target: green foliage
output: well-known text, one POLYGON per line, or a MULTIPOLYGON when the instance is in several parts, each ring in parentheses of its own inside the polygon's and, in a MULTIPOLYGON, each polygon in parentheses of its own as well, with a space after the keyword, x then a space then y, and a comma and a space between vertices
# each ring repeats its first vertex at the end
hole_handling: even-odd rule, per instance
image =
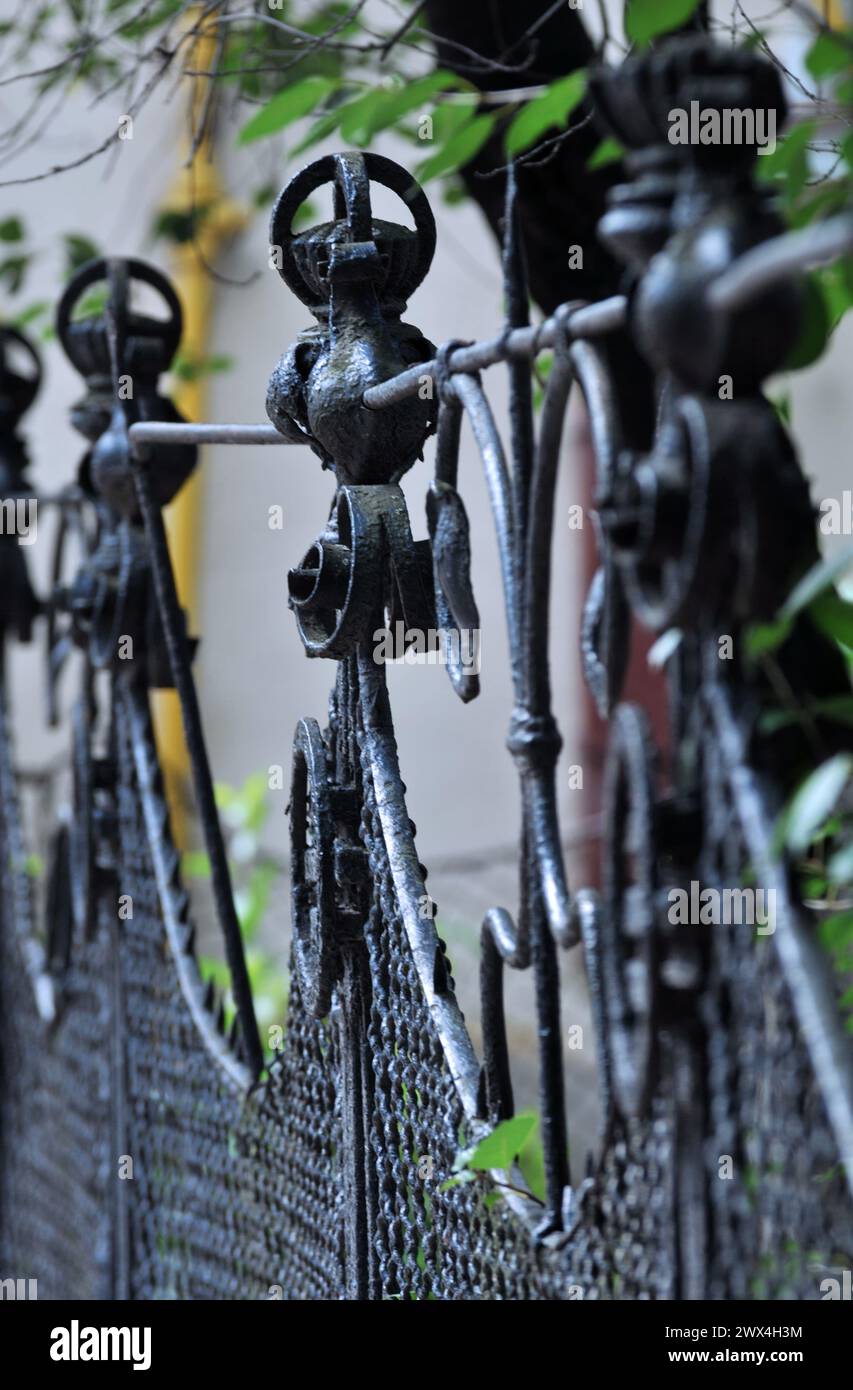
POLYGON ((672 31, 690 19, 698 7, 700 0, 629 0, 625 17, 625 35, 634 43, 643 46, 659 35, 672 31))
POLYGON ((806 57, 806 66, 811 75, 818 80, 837 76, 853 69, 853 49, 848 38, 822 29, 806 57))
MULTIPOLYGON (((261 1039, 267 1039, 270 1025, 284 1025, 288 994, 288 975, 278 958, 263 948, 258 941, 261 926, 268 909, 272 888, 281 875, 281 868, 264 855, 259 845, 259 837, 269 814, 267 777, 261 772, 250 775, 239 789, 219 783, 214 791, 226 837, 234 892, 235 906, 246 951, 246 962, 261 1039)), ((229 968, 222 958, 203 956, 198 959, 202 978, 213 982, 224 996, 226 1024, 234 1015, 229 968)), ((185 879, 209 879, 210 863, 206 852, 192 851, 182 855, 181 867, 185 879)))
POLYGON ((853 771, 853 756, 846 754, 837 754, 822 764, 808 775, 797 791, 783 814, 781 829, 787 848, 795 854, 803 854, 814 841, 821 827, 836 807, 853 771))
POLYGON ((780 618, 791 619, 811 606, 815 600, 825 593, 835 581, 853 565, 853 546, 846 547, 834 556, 820 559, 797 583, 780 610, 780 618))
POLYGON ((555 128, 563 129, 569 117, 582 100, 586 90, 586 73, 581 69, 551 84, 546 92, 525 104, 510 124, 506 136, 506 149, 508 156, 513 157, 530 148, 548 131, 555 128))
POLYGON ((214 374, 230 370, 234 364, 233 358, 224 354, 214 354, 194 359, 183 353, 179 353, 173 360, 170 369, 171 373, 182 381, 189 382, 214 374))
POLYGON ((21 242, 24 238, 24 225, 20 218, 16 216, 12 216, 0 221, 0 241, 12 243, 13 242, 21 242))
POLYGON ((200 227, 210 212, 210 205, 199 205, 191 208, 164 209, 159 212, 153 221, 152 232, 155 239, 163 238, 177 244, 184 244, 194 241, 200 227))
POLYGON ((319 76, 309 76, 286 87, 272 98, 242 128, 238 137, 238 143, 244 145, 278 132, 299 119, 311 113, 330 94, 335 84, 331 79, 319 76))
POLYGON ((592 171, 607 167, 623 159, 625 154, 624 147, 612 137, 608 137, 601 142, 587 161, 587 168, 592 171))
POLYGON ((452 133, 442 148, 418 166, 415 172, 420 182, 424 184, 435 178, 455 173, 473 159, 492 134, 496 120, 494 116, 485 114, 474 117, 452 133))
POLYGON ((90 261, 99 257, 101 253, 96 243, 82 234, 66 233, 63 236, 66 276, 69 278, 84 265, 90 261))

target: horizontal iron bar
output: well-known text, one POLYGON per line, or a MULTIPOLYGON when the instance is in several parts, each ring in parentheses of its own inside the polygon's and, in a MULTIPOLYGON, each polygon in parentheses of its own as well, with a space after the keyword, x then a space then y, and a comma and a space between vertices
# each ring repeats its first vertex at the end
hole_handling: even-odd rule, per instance
POLYGON ((710 288, 709 297, 713 306, 720 310, 732 309, 748 302, 778 280, 798 271, 803 271, 830 263, 845 254, 853 252, 853 216, 847 214, 831 218, 815 226, 784 234, 757 246, 743 254, 710 288))
MULTIPOLYGON (((533 357, 541 350, 554 346, 564 331, 572 338, 587 338, 611 333, 625 322, 626 301, 624 296, 614 296, 606 300, 574 309, 564 306, 539 325, 521 328, 485 341, 456 349, 449 357, 448 365, 451 373, 471 373, 511 358, 533 357)), ((151 421, 131 424, 129 432, 134 452, 139 453, 146 445, 166 444, 292 445, 303 442, 285 437, 270 424, 175 423, 151 421)), ((438 364, 433 360, 413 367, 365 392, 364 404, 372 409, 382 409, 416 393, 424 377, 434 373, 438 364)))
POLYGON ((152 421, 135 423, 130 426, 129 434, 135 452, 139 446, 162 443, 178 444, 289 445, 299 442, 285 437, 270 424, 255 424, 173 423, 152 421))
MULTIPOLYGON (((448 358, 449 372, 471 373, 514 357, 534 357, 539 351, 555 345, 563 332, 574 338, 589 338, 613 332, 625 323, 627 302, 624 296, 614 296, 597 304, 585 305, 567 312, 569 306, 563 306, 541 324, 517 329, 483 342, 457 348, 448 358)), ((367 390, 364 395, 364 404, 372 409, 380 409, 397 403, 417 392, 424 378, 434 374, 438 364, 433 360, 410 368, 397 376, 367 390)))

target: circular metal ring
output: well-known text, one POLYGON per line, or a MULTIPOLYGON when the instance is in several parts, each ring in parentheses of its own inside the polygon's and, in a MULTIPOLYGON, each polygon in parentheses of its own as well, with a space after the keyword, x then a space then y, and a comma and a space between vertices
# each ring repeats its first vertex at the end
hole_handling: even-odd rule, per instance
POLYGON ((364 634, 365 625, 376 611, 381 594, 383 578, 381 558, 385 543, 381 512, 375 493, 385 493, 385 488, 341 487, 337 495, 335 539, 321 537, 289 577, 290 603, 296 616, 301 639, 310 656, 341 659, 349 655, 364 634))
POLYGON ((412 213, 418 238, 418 255, 399 288, 400 299, 408 299, 427 274, 435 251, 436 231, 434 216, 425 193, 406 170, 386 157, 370 152, 362 154, 327 155, 303 169, 285 186, 273 207, 270 223, 270 245, 280 251, 281 261, 278 273, 295 295, 306 305, 312 305, 316 298, 306 283, 294 254, 292 226, 295 215, 304 202, 323 184, 333 183, 336 191, 336 215, 347 219, 355 240, 369 240, 373 234, 368 183, 375 182, 397 194, 412 213))
MULTIPOLYGON (((144 261, 133 258, 111 260, 103 257, 89 261, 73 276, 60 299, 56 314, 56 333, 69 359, 81 370, 83 366, 77 359, 71 328, 72 324, 71 315, 83 292, 92 285, 101 281, 113 282, 115 266, 119 266, 128 284, 133 281, 145 284, 157 291, 165 302, 169 310, 170 317, 162 322, 162 338, 165 354, 170 360, 177 349, 182 333, 183 317, 179 299, 168 279, 155 267, 144 261)), ((129 312, 129 304, 113 304, 113 312, 123 321, 126 331, 134 329, 134 317, 129 312)))

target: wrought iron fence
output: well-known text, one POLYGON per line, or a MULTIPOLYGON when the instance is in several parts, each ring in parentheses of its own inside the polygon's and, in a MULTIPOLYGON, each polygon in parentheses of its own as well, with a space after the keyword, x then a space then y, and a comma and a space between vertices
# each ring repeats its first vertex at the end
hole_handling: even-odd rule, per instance
MULTIPOLYGON (((74 482, 52 500, 59 513, 50 595, 36 599, 14 536, 2 536, 4 642, 27 638, 37 616, 45 629, 50 719, 71 649, 86 657, 69 731, 75 816, 53 827, 45 901, 31 879, 6 694, 0 727, 2 882, 0 1246, 3 1270, 38 1279, 40 1297, 142 1298, 475 1299, 819 1297, 820 1269, 853 1261, 853 1079, 833 974, 773 828, 791 772, 809 753, 798 726, 764 734, 758 717, 770 697, 762 671, 719 656, 719 640, 777 612, 790 577, 817 558, 811 502, 790 441, 760 385, 781 363, 799 323, 798 268, 851 240, 841 220, 813 236, 785 236, 751 172, 753 154, 668 144, 665 119, 685 81, 702 71, 704 101, 784 102, 762 63, 682 39, 597 81, 597 104, 628 149, 631 181, 615 190, 600 232, 627 264, 626 294, 598 304, 571 304, 531 326, 510 177, 504 255, 507 321, 491 342, 434 347, 400 315, 429 268, 436 236, 428 200, 398 165, 370 153, 324 157, 290 182, 273 209, 271 239, 281 277, 317 319, 272 372, 266 426, 183 425, 157 386, 180 341, 180 307, 166 279, 139 261, 97 261, 75 276, 58 307, 58 337, 86 385, 72 420, 88 443, 74 482), (161 512, 195 466, 195 445, 209 439, 242 446, 306 444, 335 475, 334 503, 318 537, 288 575, 290 602, 307 654, 337 663, 328 726, 303 718, 294 737, 291 796, 292 984, 282 1046, 264 1063, 191 669, 193 649, 177 599, 161 512), (377 630, 437 631, 452 686, 465 702, 479 693, 465 643, 480 629, 457 464, 463 418, 479 445, 497 531, 515 697, 507 746, 518 768, 522 815, 518 911, 490 910, 481 928, 482 1060, 468 1037, 407 811, 377 630), (571 384, 584 393, 595 446, 600 564, 581 623, 585 676, 611 731, 605 779, 601 891, 566 886, 555 787, 560 738, 551 706, 548 655, 553 498, 571 384), (149 690, 177 689, 237 1012, 231 1030, 201 974, 151 726, 149 690), (514 1114, 503 1000, 504 971, 530 969, 534 976, 546 1200, 535 1199, 517 1168, 461 1172, 457 1156, 514 1114), (569 1181, 558 976, 563 952, 582 950, 593 1004, 603 1127, 601 1153, 579 1185, 569 1181), (671 747, 656 750, 643 711, 620 701, 633 619, 680 636, 667 661, 671 747), (651 449, 626 451, 608 341, 627 331, 657 371, 659 408, 651 449), (775 892, 774 930, 763 936, 725 922, 673 925, 671 891, 740 889, 752 882, 775 892), (400 480, 436 432, 427 540, 414 539, 400 480), (501 364, 511 373, 511 438, 504 446, 480 374, 501 364), (334 185, 334 220, 295 235, 294 213, 320 184, 334 185), (387 186, 408 204, 415 230, 372 216, 370 183, 387 186), (533 416, 530 363, 547 347, 554 358, 540 415, 533 416), (164 322, 132 308, 136 281, 160 293, 170 315, 164 322), (79 317, 81 299, 103 281, 106 301, 79 317), (738 385, 732 400, 717 392, 723 372, 738 385)), ((32 499, 19 423, 39 383, 11 363, 15 332, 3 330, 2 497, 32 499)), ((849 689, 843 663, 802 623, 783 660, 790 690, 825 698, 849 689)), ((838 726, 825 724, 822 746, 837 747, 838 726)))

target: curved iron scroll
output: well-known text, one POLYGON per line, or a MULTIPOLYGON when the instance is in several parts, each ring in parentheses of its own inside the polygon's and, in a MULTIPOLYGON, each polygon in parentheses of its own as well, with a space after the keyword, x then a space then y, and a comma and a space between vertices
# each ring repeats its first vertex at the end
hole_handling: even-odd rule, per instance
MULTIPOLYGON (((626 295, 600 305, 567 304, 542 325, 531 325, 510 177, 505 252, 507 323, 492 343, 432 347, 401 315, 431 263, 435 233, 427 199, 400 167, 371 155, 328 156, 296 177, 277 200, 270 232, 285 282, 317 319, 272 372, 267 411, 283 442, 308 444, 335 476, 335 499, 321 533, 288 575, 289 601, 307 654, 338 664, 327 729, 305 717, 294 738, 291 797, 292 967, 287 1027, 264 1074, 184 632, 159 511, 192 467, 192 428, 179 424, 156 386, 180 336, 177 304, 166 282, 136 262, 95 264, 70 286, 59 314, 61 337, 88 385, 73 418, 93 444, 63 507, 48 618, 52 696, 73 644, 86 653, 74 722, 75 822, 55 835, 50 938, 40 941, 7 719, 0 720, 0 805, 3 846, 0 1228, 4 1262, 36 1270, 46 1290, 124 1297, 449 1298, 819 1297, 820 1270, 853 1258, 853 1079, 832 973, 772 830, 790 781, 813 754, 797 726, 766 735, 759 718, 773 696, 763 673, 740 658, 745 625, 771 616, 817 554, 811 503, 790 440, 760 390, 797 331, 801 289, 779 248, 772 290, 718 294, 746 257, 782 230, 752 178, 753 151, 740 151, 727 176, 711 151, 668 144, 666 114, 701 74, 704 99, 783 107, 775 76, 753 55, 716 52, 706 41, 676 40, 595 80, 596 103, 631 154, 601 232, 627 265, 626 295), (466 419, 481 456, 495 520, 514 682, 508 746, 519 772, 522 820, 518 909, 488 911, 482 927, 482 1062, 463 1021, 406 805, 377 631, 439 632, 451 684, 464 702, 477 697, 480 677, 469 660, 479 626, 457 454, 466 419), (567 402, 575 382, 586 400, 595 452, 600 563, 579 634, 590 691, 612 726, 604 789, 601 891, 567 888, 555 786, 560 739, 551 706, 548 649, 554 495, 567 402), (147 689, 174 681, 181 699, 239 1017, 231 1034, 201 979, 152 736, 147 689), (457 1151, 513 1114, 503 995, 505 968, 534 973, 546 1194, 537 1202, 517 1171, 458 1177, 457 1151), (597 1035, 603 1144, 580 1185, 569 1182, 559 992, 560 952, 582 946, 597 1035), (657 373, 657 426, 647 452, 626 452, 605 338, 628 331, 657 373), (655 748, 644 713, 622 699, 632 618, 669 635, 669 747, 655 748), (763 941, 736 923, 674 920, 672 894, 743 889, 750 875, 775 896, 774 930, 763 941), (433 432, 438 432, 425 540, 415 540, 400 482, 433 432), (479 373, 508 363, 513 405, 506 450, 479 373), (294 236, 293 217, 309 191, 334 183, 334 219, 294 236), (137 276, 160 289, 172 314, 166 329, 133 313, 128 285, 137 276), (384 183, 410 206, 415 229, 373 218, 370 182, 384 183), (76 296, 99 276, 109 283, 107 311, 81 324, 70 313, 76 296), (532 409, 529 363, 547 346, 554 359, 537 428, 532 409), (86 552, 71 585, 64 584, 65 538, 76 527, 86 552), (116 1180, 116 1156, 134 1159, 134 1183, 116 1180), (123 666, 115 645, 132 635, 136 659, 123 666), (116 919, 118 893, 133 899, 133 919, 116 919), (733 400, 716 390, 723 372, 736 382, 733 400), (126 403, 120 385, 129 371, 139 388, 126 403), (734 659, 720 661, 719 637, 731 637, 734 659), (69 1067, 77 1082, 71 1106, 63 1099, 69 1067)), ((781 659, 789 688, 813 700, 848 691, 844 666, 802 619, 781 659)), ((24 634, 38 606, 17 562, 5 630, 24 634)), ((15 412, 3 425, 6 470, 23 467, 15 412)), ((822 748, 839 747, 838 727, 819 721, 822 748)))

